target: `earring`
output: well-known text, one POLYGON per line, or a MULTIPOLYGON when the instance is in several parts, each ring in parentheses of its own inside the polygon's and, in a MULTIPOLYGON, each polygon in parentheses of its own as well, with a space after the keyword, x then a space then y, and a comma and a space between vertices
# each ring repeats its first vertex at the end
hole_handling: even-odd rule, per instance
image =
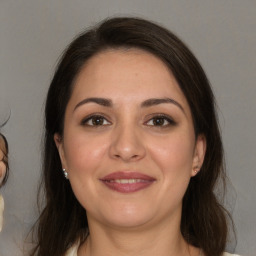
POLYGON ((2 196, 0 193, 0 232, 1 232, 3 224, 3 217, 4 205, 4 201, 2 196))
POLYGON ((193 169, 194 173, 197 174, 198 173, 200 169, 199 166, 195 166, 193 169))
POLYGON ((64 170, 63 168, 63 173, 65 178, 68 179, 68 173, 65 168, 64 170))

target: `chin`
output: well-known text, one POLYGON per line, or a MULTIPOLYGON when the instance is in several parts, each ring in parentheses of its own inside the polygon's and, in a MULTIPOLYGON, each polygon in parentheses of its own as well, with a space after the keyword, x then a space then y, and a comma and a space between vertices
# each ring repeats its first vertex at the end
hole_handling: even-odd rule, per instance
POLYGON ((145 226, 148 222, 149 221, 148 218, 136 216, 130 216, 128 217, 122 216, 122 218, 117 218, 113 219, 113 218, 108 220, 109 225, 113 227, 115 227, 121 229, 134 229, 145 226))
POLYGON ((103 216, 106 222, 108 222, 108 225, 119 228, 137 228, 146 225, 152 219, 154 215, 152 211, 146 211, 145 207, 144 209, 134 207, 130 207, 126 206, 125 207, 117 209, 116 210, 112 208, 113 209, 108 212, 104 212, 104 216, 103 216))

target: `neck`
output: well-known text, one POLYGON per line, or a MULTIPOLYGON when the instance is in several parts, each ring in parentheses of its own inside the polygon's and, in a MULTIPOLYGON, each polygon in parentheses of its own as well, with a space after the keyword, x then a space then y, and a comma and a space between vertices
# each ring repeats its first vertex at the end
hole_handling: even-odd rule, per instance
POLYGON ((166 256, 199 256, 199 251, 198 249, 187 244, 180 232, 179 225, 175 224, 181 222, 171 221, 170 222, 157 225, 153 228, 144 227, 125 229, 107 227, 94 223, 90 225, 90 234, 86 241, 81 245, 78 252, 78 256, 132 256, 136 255, 145 256, 153 256, 157 255, 166 256))

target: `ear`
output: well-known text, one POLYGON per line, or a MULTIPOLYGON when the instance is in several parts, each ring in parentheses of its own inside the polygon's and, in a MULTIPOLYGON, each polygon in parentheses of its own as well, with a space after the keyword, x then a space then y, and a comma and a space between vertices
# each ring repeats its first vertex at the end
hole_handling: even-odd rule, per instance
POLYGON ((2 184, 2 180, 3 181, 6 174, 6 168, 7 170, 5 163, 2 161, 0 161, 0 186, 2 184))
POLYGON ((65 154, 64 149, 63 140, 60 134, 56 133, 54 135, 54 141, 59 153, 60 161, 61 159, 62 168, 65 169, 66 169, 67 166, 66 165, 65 154))
POLYGON ((196 175, 200 171, 201 167, 203 164, 204 159, 206 150, 206 139, 204 135, 202 134, 203 135, 198 135, 196 141, 194 153, 192 166, 192 170, 191 175, 192 177, 196 175))

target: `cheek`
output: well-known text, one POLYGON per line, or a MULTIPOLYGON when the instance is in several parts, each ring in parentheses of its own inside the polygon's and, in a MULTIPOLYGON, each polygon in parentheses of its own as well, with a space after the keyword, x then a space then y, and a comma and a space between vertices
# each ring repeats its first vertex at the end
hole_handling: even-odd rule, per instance
POLYGON ((155 162, 159 165, 162 170, 163 174, 169 175, 170 173, 175 174, 180 174, 183 172, 190 174, 192 164, 193 156, 194 143, 193 136, 188 136, 187 134, 178 136, 177 137, 177 133, 175 136, 171 136, 167 138, 162 138, 155 141, 150 147, 151 156, 155 162))
POLYGON ((100 163, 107 149, 107 142, 100 137, 96 138, 89 136, 81 135, 77 135, 69 138, 67 135, 64 146, 65 156, 66 161, 68 170, 72 173, 73 172, 79 173, 84 175, 86 171, 87 172, 94 171, 100 163))
POLYGON ((64 145, 65 156, 70 183, 72 187, 74 193, 76 197, 80 203, 86 210, 90 211, 93 207, 94 203, 93 202, 97 201, 97 189, 98 189, 96 181, 98 180, 99 172, 103 157, 107 149, 107 144, 102 139, 89 136, 85 136, 84 134, 80 135, 77 132, 76 136, 70 137, 66 136, 64 145))

